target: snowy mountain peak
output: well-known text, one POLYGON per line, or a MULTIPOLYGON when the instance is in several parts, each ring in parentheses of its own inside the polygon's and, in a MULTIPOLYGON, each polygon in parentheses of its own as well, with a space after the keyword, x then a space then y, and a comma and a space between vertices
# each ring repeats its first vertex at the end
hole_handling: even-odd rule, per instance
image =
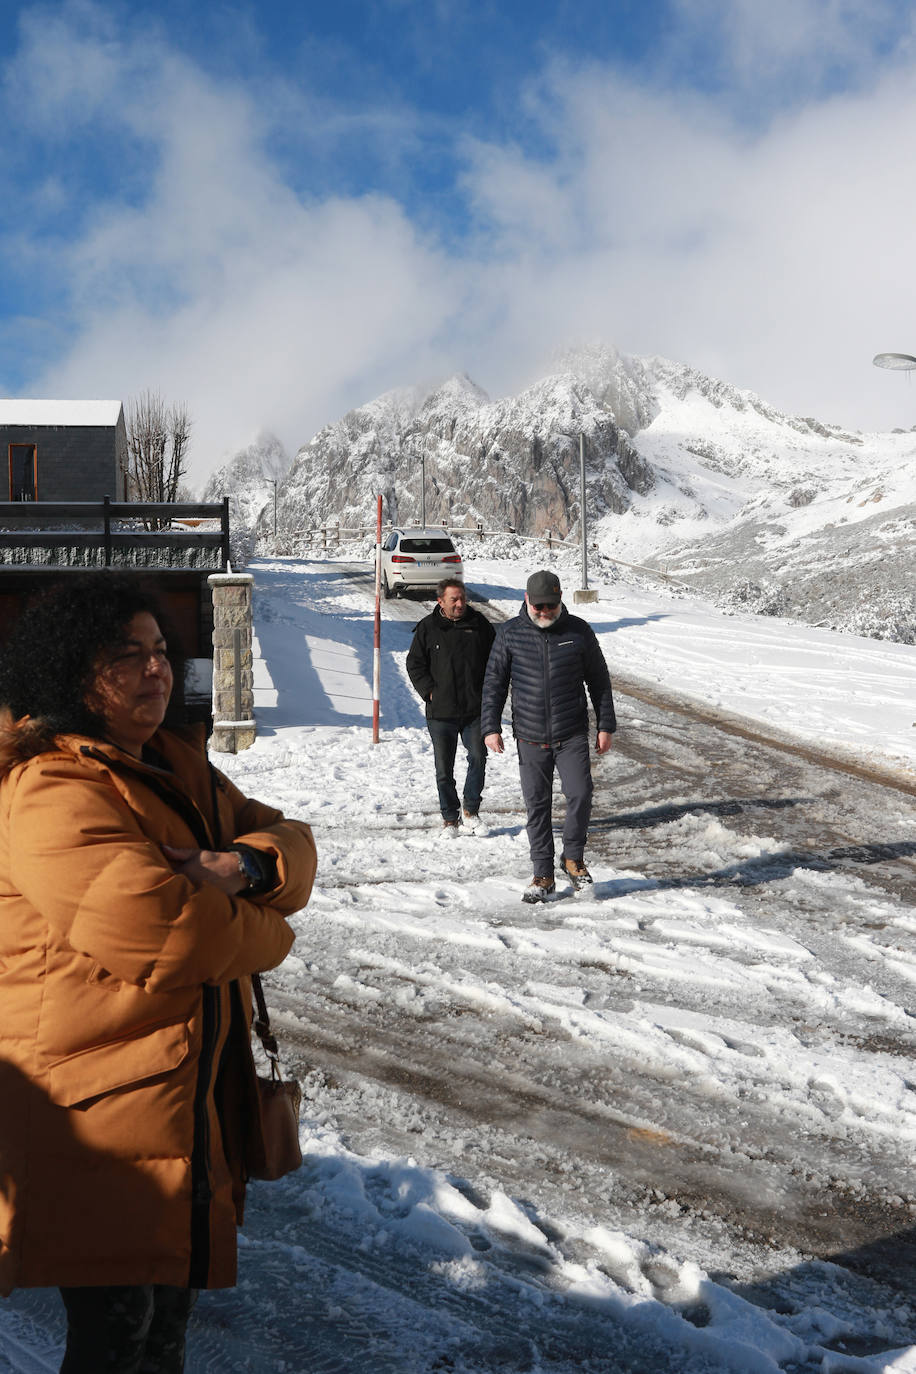
POLYGON ((594 397, 614 414, 622 428, 631 436, 651 423, 658 409, 652 390, 652 379, 641 360, 620 354, 616 348, 600 343, 580 346, 557 354, 553 361, 552 372, 570 374, 587 387, 594 397))
POLYGON ((493 528, 549 529, 563 537, 577 518, 578 434, 584 431, 589 443, 589 495, 599 513, 626 510, 632 491, 647 491, 653 482, 651 471, 641 462, 613 408, 599 398, 580 374, 568 372, 544 378, 519 395, 493 402, 467 375, 454 376, 420 398, 418 392, 392 391, 325 428, 300 450, 283 490, 284 517, 293 529, 339 519, 345 527, 368 523, 376 492, 382 492, 388 520, 402 522, 420 519, 419 473, 426 463, 426 520, 484 524, 493 528))
POLYGON ((441 397, 443 401, 450 400, 455 404, 482 405, 488 403, 490 398, 486 392, 480 387, 465 373, 453 375, 443 383, 430 392, 423 404, 428 405, 436 399, 441 397))
MULTIPOLYGON (((558 354, 549 372, 517 394, 493 400, 464 373, 434 385, 393 389, 326 426, 299 450, 279 493, 280 535, 339 522, 345 528, 374 528, 376 495, 382 494, 385 520, 416 523, 421 517, 420 473, 426 470, 425 515, 429 522, 568 537, 579 532, 579 435, 585 435, 588 523, 605 555, 634 565, 656 563, 714 595, 840 625, 854 613, 868 633, 880 633, 882 617, 914 628, 893 633, 916 640, 916 602, 909 584, 916 487, 916 434, 855 435, 813 419, 784 415, 757 396, 670 359, 630 357, 605 344, 589 344, 558 354), (868 566, 874 614, 862 623, 862 585, 838 575, 852 556, 868 566), (885 594, 896 587, 903 600, 890 606, 885 594)), ((264 454, 251 453, 261 507, 270 496, 264 454)), ((234 467, 227 489, 243 491, 248 478, 234 467)))
POLYGON ((269 431, 262 431, 253 441, 230 457, 210 476, 202 494, 202 501, 215 502, 229 494, 233 504, 234 519, 250 525, 266 499, 265 487, 274 480, 282 480, 289 468, 291 460, 280 440, 269 431))

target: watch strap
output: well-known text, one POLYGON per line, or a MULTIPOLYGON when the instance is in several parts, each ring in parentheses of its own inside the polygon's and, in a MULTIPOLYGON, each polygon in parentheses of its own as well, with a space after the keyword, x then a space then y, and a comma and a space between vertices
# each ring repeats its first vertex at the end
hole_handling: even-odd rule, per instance
POLYGON ((242 894, 250 894, 265 891, 272 885, 269 865, 275 870, 275 864, 271 864, 271 856, 267 855, 263 856, 251 847, 243 845, 233 845, 228 848, 237 855, 240 875, 246 879, 246 887, 242 889, 242 894))

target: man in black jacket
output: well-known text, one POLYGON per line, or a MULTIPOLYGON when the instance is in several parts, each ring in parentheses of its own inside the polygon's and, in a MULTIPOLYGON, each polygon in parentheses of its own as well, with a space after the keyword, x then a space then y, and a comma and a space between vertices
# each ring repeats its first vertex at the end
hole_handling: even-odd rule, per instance
POLYGON ((438 607, 417 623, 406 663, 411 683, 425 703, 428 729, 433 743, 437 788, 445 833, 457 835, 462 816, 453 772, 459 736, 467 752, 468 766, 463 791, 463 821, 470 829, 478 829, 481 798, 485 778, 486 754, 480 728, 481 691, 488 657, 495 633, 488 619, 468 605, 464 584, 457 578, 444 578, 437 586, 438 607))
POLYGON ((504 752, 501 718, 510 685, 512 692, 512 724, 517 743, 521 783, 527 810, 527 829, 534 876, 522 899, 529 902, 548 900, 555 892, 552 817, 553 770, 557 770, 567 805, 559 870, 579 891, 593 883, 583 859, 593 792, 589 754, 587 688, 597 720, 597 752, 602 755, 610 749, 616 722, 609 671, 595 634, 586 621, 570 614, 562 604, 560 582, 553 572, 539 571, 529 576, 524 603, 518 616, 501 626, 488 663, 483 691, 481 727, 487 747, 497 753, 504 752))

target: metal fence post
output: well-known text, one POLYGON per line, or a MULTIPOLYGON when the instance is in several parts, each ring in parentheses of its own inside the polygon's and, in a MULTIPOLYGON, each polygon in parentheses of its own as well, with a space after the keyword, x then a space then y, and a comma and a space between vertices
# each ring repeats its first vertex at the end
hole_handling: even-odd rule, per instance
POLYGON ((230 545, 229 506, 229 496, 224 496, 222 501, 221 524, 221 550, 222 568, 225 573, 229 570, 231 554, 230 545))

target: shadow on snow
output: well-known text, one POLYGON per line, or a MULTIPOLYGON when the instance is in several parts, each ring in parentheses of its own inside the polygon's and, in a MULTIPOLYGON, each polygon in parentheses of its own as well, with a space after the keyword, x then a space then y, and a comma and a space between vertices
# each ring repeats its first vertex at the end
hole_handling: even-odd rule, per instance
MULTIPOLYGON (((374 638, 373 609, 371 603, 328 609, 328 584, 341 582, 333 571, 292 562, 289 569, 259 568, 256 572, 256 631, 261 660, 255 665, 256 713, 260 734, 269 735, 280 727, 298 726, 371 724, 374 638), (333 628, 333 639, 328 637, 329 621, 333 628)), ((381 717, 386 728, 422 723, 422 707, 401 670, 411 638, 412 625, 394 620, 383 622, 380 687, 381 717)))

